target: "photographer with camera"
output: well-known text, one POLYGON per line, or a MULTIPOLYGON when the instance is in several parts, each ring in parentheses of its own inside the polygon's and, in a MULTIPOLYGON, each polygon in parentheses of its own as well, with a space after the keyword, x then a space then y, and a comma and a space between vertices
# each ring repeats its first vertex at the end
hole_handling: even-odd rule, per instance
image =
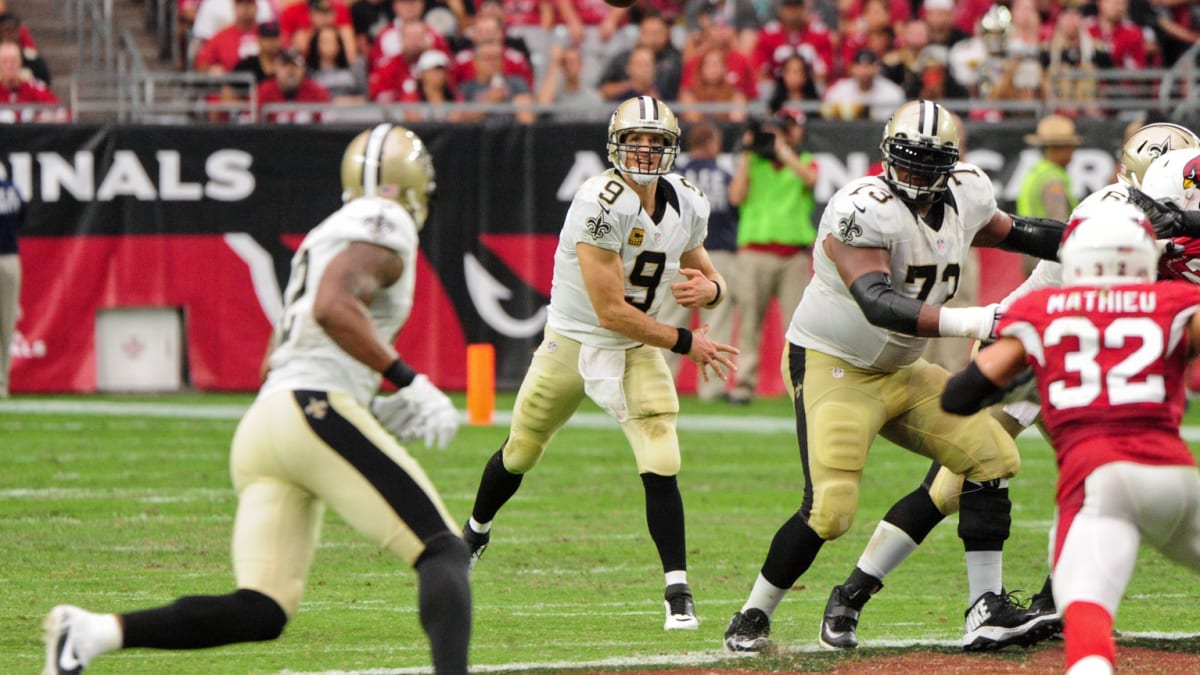
POLYGON ((818 168, 812 154, 801 150, 804 138, 804 113, 784 107, 769 119, 749 124, 743 136, 743 149, 729 188, 729 202, 739 209, 738 248, 735 261, 736 275, 733 296, 739 318, 739 349, 737 384, 728 396, 731 403, 748 404, 753 398, 757 383, 762 325, 772 296, 777 299, 782 322, 789 322, 811 277, 811 247, 816 231, 813 220, 815 204, 813 189, 818 177, 818 168))

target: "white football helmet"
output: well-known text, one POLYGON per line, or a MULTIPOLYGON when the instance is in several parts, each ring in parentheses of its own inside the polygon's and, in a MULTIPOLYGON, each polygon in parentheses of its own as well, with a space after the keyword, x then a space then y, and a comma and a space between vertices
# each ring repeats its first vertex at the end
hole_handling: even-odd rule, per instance
POLYGON ((1098 286, 1156 281, 1160 251, 1151 228, 1141 210, 1130 204, 1117 204, 1106 202, 1090 205, 1076 211, 1068 226, 1058 253, 1064 286, 1081 285, 1098 286))
POLYGON ((346 148, 341 165, 341 174, 344 201, 366 196, 383 197, 399 203, 413 218, 419 231, 426 221, 436 189, 435 173, 431 154, 421 139, 412 131, 402 126, 384 123, 358 134, 346 148))
POLYGON ((1139 187, 1150 164, 1160 156, 1172 150, 1193 149, 1200 149, 1200 137, 1185 127, 1170 123, 1153 123, 1141 127, 1128 137, 1123 146, 1118 168, 1118 182, 1139 187))
POLYGON ((622 102, 611 115, 606 146, 609 162, 619 171, 640 185, 650 185, 660 176, 669 173, 679 152, 680 129, 676 115, 661 100, 648 96, 638 96, 622 102), (650 148, 625 144, 626 136, 636 132, 659 134, 663 139, 663 146, 650 148), (652 157, 649 169, 639 169, 636 160, 633 167, 628 166, 629 160, 648 152, 652 157))
POLYGON ((959 131, 956 117, 939 104, 928 100, 906 102, 898 108, 885 126, 881 146, 885 181, 906 201, 916 204, 932 203, 946 190, 949 176, 959 159, 959 131))
POLYGON ((1200 209, 1200 155, 1200 149, 1170 150, 1152 161, 1141 180, 1140 189, 1149 196, 1163 203, 1170 204, 1182 210, 1191 210, 1200 209))

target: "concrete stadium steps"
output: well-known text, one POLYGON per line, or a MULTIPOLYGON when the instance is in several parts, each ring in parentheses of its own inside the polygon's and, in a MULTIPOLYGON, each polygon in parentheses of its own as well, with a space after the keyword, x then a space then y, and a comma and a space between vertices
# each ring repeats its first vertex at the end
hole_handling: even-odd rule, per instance
MULTIPOLYGON (((80 51, 75 30, 68 31, 64 26, 70 25, 64 15, 64 6, 73 7, 75 3, 62 0, 8 0, 9 11, 17 14, 32 34, 37 43, 40 55, 46 60, 52 76, 52 88, 59 99, 65 102, 69 95, 69 77, 80 70, 80 51)), ((119 47, 119 38, 122 30, 128 30, 137 41, 142 58, 151 70, 172 70, 169 55, 161 61, 153 25, 148 25, 147 4, 156 0, 112 0, 115 47, 119 47)))

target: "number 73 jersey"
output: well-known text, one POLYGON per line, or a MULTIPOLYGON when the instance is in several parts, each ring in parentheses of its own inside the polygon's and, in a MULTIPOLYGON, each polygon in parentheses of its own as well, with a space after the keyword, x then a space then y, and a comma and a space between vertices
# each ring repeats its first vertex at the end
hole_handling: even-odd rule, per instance
POLYGON ((1037 380, 1042 403, 1042 418, 1059 452, 1079 442, 1102 435, 1129 435, 1151 430, 1178 430, 1185 401, 1183 375, 1187 361, 1187 324, 1200 306, 1200 288, 1184 281, 1166 281, 1151 284, 1139 283, 1103 288, 1080 286, 1038 290, 1017 300, 1002 316, 998 329, 999 335, 1020 339, 1037 380))
POLYGON ((869 323, 822 245, 830 236, 849 246, 884 249, 889 253, 891 281, 896 292, 938 307, 957 293, 963 262, 976 235, 990 220, 997 209, 991 182, 979 168, 962 162, 952 171, 943 203, 932 208, 927 218, 921 218, 893 193, 881 177, 869 176, 850 181, 833 196, 822 214, 813 251, 814 278, 807 287, 788 329, 786 338, 792 343, 832 355, 859 367, 878 372, 893 372, 918 360, 928 339, 895 332, 869 323))
POLYGON ((576 247, 585 244, 616 252, 622 259, 625 301, 651 316, 656 316, 663 302, 674 302, 669 286, 676 281, 682 254, 701 245, 706 237, 710 207, 703 193, 677 174, 663 175, 657 182, 656 203, 657 219, 646 213, 639 198, 612 169, 587 180, 577 191, 564 221, 555 255, 548 325, 559 334, 593 347, 613 349, 635 348, 638 343, 621 334, 601 327, 584 283, 576 247))

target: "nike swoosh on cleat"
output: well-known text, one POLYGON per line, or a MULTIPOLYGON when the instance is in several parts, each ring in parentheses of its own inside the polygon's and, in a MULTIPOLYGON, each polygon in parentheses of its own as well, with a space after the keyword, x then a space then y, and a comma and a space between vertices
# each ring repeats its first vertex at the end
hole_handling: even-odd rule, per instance
POLYGON ((58 666, 61 672, 67 673, 80 672, 82 665, 75 652, 73 647, 68 648, 66 644, 68 638, 66 634, 59 638, 59 651, 58 666))

